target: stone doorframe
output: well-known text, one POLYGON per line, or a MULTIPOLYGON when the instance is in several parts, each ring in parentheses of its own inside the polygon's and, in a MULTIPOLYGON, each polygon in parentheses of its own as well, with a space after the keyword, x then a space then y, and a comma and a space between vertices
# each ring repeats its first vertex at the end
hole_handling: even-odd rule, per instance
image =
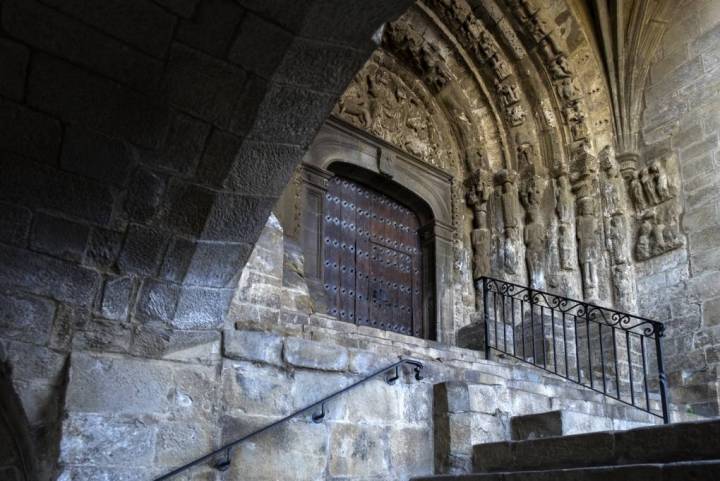
POLYGON ((451 192, 452 175, 426 163, 340 120, 330 118, 321 129, 303 160, 293 183, 281 200, 277 210, 286 235, 301 243, 305 255, 304 272, 313 298, 320 307, 323 303, 324 291, 322 287, 324 198, 329 179, 335 175, 341 175, 363 183, 401 202, 417 214, 421 225, 420 232, 423 255, 423 285, 424 291, 423 322, 427 338, 448 344, 454 337, 452 331, 453 298, 452 285, 453 251, 453 236, 451 192))

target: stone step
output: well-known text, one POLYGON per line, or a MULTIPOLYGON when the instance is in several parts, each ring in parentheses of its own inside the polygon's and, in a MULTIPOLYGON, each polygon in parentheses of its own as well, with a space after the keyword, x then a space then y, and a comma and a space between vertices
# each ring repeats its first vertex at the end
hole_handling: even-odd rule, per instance
POLYGON ((526 390, 522 389, 509 389, 511 401, 517 404, 522 402, 523 406, 515 411, 529 414, 540 414, 553 410, 565 410, 590 415, 606 417, 611 420, 617 420, 628 421, 627 425, 617 426, 609 424, 607 428, 612 430, 625 429, 647 425, 656 424, 662 420, 657 417, 633 407, 618 402, 601 394, 581 388, 576 389, 569 387, 565 389, 558 389, 543 395, 541 389, 526 390))
POLYGON ((720 418, 715 420, 639 428, 626 431, 612 431, 518 441, 510 441, 476 445, 473 449, 473 471, 478 472, 517 471, 559 469, 613 465, 675 462, 720 459, 720 418))
POLYGON ((570 411, 555 410, 543 413, 511 417, 510 421, 511 441, 521 441, 577 434, 613 430, 613 420, 606 417, 570 411))
POLYGON ((720 477, 720 460, 703 461, 679 462, 653 464, 620 465, 616 466, 608 465, 593 467, 526 471, 518 472, 477 473, 471 474, 430 476, 413 478, 412 481, 577 481, 687 481, 717 481, 720 477))

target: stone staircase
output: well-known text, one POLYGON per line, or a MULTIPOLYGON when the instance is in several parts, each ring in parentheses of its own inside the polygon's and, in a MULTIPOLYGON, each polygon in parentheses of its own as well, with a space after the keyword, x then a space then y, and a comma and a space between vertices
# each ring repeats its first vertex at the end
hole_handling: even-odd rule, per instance
POLYGON ((623 431, 607 431, 565 436, 565 422, 572 424, 572 415, 557 412, 518 417, 512 420, 514 440, 474 445, 473 451, 472 473, 413 478, 417 481, 441 481, 446 480, 469 481, 567 481, 594 480, 612 481, 616 480, 639 481, 720 481, 720 419, 639 428, 623 431))
MULTIPOLYGON (((437 382, 434 387, 433 413, 435 437, 435 473, 440 474, 466 474, 474 471, 473 462, 474 449, 494 443, 519 442, 599 432, 620 431, 662 425, 661 418, 539 369, 522 363, 480 361, 473 363, 473 372, 466 374, 464 381, 437 382)), ((670 420, 675 423, 705 419, 688 413, 685 406, 670 404, 670 420)), ((652 395, 649 400, 652 411, 660 414, 659 395, 652 395)))

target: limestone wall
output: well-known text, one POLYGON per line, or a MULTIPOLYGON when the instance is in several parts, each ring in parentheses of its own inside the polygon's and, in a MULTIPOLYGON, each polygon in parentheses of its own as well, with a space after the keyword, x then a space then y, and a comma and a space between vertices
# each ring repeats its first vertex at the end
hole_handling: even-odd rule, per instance
MULTIPOLYGON (((312 411, 243 444, 234 453, 230 474, 223 478, 246 481, 347 479, 352 480, 382 479, 404 481, 416 475, 467 470, 472 443, 510 439, 509 417, 566 408, 598 421, 595 428, 625 428, 659 421, 580 387, 576 387, 531 367, 484 360, 482 353, 376 329, 350 324, 316 313, 303 288, 301 257, 284 239, 279 223, 271 216, 239 280, 238 290, 221 334, 189 345, 175 344, 161 355, 76 351, 70 355, 60 435, 59 457, 62 469, 59 480, 147 480, 316 401, 405 356, 424 361, 423 380, 415 381, 412 372, 403 372, 399 381, 389 386, 381 377, 329 403, 323 423, 312 422, 312 411), (438 383, 457 382, 472 394, 447 394, 438 383)), ((182 479, 217 480, 223 475, 203 465, 182 479)))
POLYGON ((720 160, 718 156, 720 124, 720 64, 718 54, 718 42, 720 38, 720 6, 717 1, 684 1, 670 24, 656 58, 651 66, 649 82, 644 94, 646 106, 643 116, 643 136, 646 144, 645 155, 649 157, 668 149, 678 157, 680 190, 679 196, 683 212, 682 229, 688 240, 685 248, 642 262, 638 264, 640 312, 666 322, 667 334, 665 355, 674 401, 693 403, 695 412, 717 414, 720 401, 718 389, 718 368, 720 364, 720 217, 720 160))

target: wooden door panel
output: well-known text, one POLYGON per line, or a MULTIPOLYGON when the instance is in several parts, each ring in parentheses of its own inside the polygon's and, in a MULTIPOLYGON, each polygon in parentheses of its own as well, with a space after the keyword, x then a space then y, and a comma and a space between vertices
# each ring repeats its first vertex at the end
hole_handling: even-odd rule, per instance
POLYGON ((341 177, 335 177, 330 180, 326 197, 324 236, 325 259, 324 284, 330 301, 329 313, 341 320, 417 336, 423 336, 421 271, 422 261, 418 231, 419 223, 416 215, 393 199, 358 183, 341 177))

